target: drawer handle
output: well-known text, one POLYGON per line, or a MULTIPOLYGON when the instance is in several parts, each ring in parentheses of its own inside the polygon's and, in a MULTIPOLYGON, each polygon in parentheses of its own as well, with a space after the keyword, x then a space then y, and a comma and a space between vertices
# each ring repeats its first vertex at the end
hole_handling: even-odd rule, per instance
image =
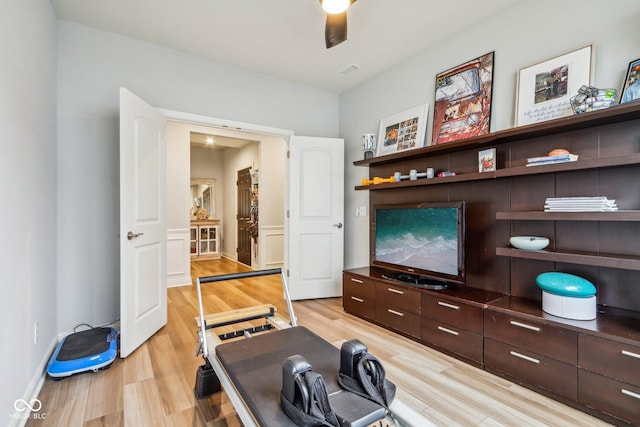
POLYGON ((443 332, 453 335, 458 336, 459 334, 458 332, 439 326, 438 326, 437 329, 443 332))
POLYGON ((526 324, 515 321, 510 321, 510 324, 524 329, 531 330, 536 332, 540 332, 540 328, 526 324))
POLYGON ((459 310, 460 307, 455 305, 440 301, 439 300, 437 304, 441 306, 456 310, 459 310))
POLYGON ((395 315, 402 317, 404 316, 404 314, 400 312, 390 309, 387 309, 388 312, 395 315))
POLYGON ((351 296, 351 299, 360 303, 362 303, 365 301, 362 299, 358 298, 354 296, 351 296))
POLYGON ((626 395, 640 400, 640 394, 636 393, 633 392, 625 389, 621 389, 621 393, 626 395))
POLYGON ((356 283, 363 284, 364 282, 365 281, 354 278, 351 278, 351 281, 356 283))
POLYGON ((632 352, 624 350, 622 350, 621 353, 623 355, 632 357, 640 359, 640 354, 639 354, 632 352))
POLYGON ((530 357, 514 351, 510 351, 510 353, 511 355, 522 359, 531 362, 538 364, 540 363, 540 360, 530 357))
POLYGON ((388 288, 388 291, 394 293, 402 295, 404 295, 404 292, 403 291, 392 288, 388 288))

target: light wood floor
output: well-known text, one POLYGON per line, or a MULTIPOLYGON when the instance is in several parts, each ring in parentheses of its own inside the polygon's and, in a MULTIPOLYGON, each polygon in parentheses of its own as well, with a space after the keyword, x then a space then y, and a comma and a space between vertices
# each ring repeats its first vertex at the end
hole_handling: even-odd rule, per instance
MULTIPOLYGON (((117 359, 109 370, 80 374, 60 381, 46 380, 39 396, 42 403, 41 413, 46 419, 30 419, 26 426, 241 426, 224 392, 199 401, 194 395, 194 384, 197 367, 203 363, 202 358, 194 355, 197 339, 194 318, 198 313, 195 286, 168 289, 168 324, 126 359, 117 359)), ((299 324, 307 327, 338 347, 344 340, 358 338, 384 363, 388 378, 398 385, 398 397, 440 426, 604 426, 608 424, 576 410, 373 325, 344 313, 339 298, 295 302, 294 306, 299 324)), ((203 291, 206 306, 222 310, 237 308, 247 301, 251 303, 265 303, 264 299, 273 297, 254 280, 250 285, 233 281, 207 285, 207 292, 203 291)), ((192 276, 197 277, 247 270, 243 266, 227 260, 192 263, 192 276)), ((278 312, 286 315, 286 307, 279 304, 278 312)), ((277 280, 277 276, 268 276, 270 281, 277 280)))

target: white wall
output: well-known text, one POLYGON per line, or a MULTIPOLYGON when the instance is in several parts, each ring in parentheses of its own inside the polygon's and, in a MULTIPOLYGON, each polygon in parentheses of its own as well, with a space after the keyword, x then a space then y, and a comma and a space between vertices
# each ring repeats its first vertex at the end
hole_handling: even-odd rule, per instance
POLYGON ((0 7, 0 112, 0 182, 2 241, 0 248, 0 283, 3 291, 0 300, 0 330, 3 341, 0 347, 0 363, 2 375, 0 388, 0 424, 19 425, 24 422, 14 408, 14 402, 18 399, 29 401, 35 397, 47 359, 57 340, 56 315, 56 121, 56 21, 50 2, 38 0, 4 0, 0 7), (39 322, 39 343, 34 344, 34 322, 39 322))
POLYGON ((636 0, 619 0, 611 3, 598 0, 540 0, 522 2, 484 22, 482 26, 470 28, 445 42, 427 50, 352 89, 340 95, 340 136, 346 140, 345 167, 345 268, 352 268, 369 264, 369 217, 355 217, 353 213, 356 207, 368 204, 368 192, 353 190, 363 177, 369 176, 367 168, 354 166, 352 162, 363 158, 360 136, 364 133, 377 133, 380 119, 423 103, 431 104, 426 140, 431 141, 431 132, 436 74, 489 52, 495 51, 491 131, 513 127, 517 71, 523 68, 591 44, 595 46, 595 86, 601 88, 620 87, 630 61, 640 57, 640 24, 640 3, 636 0))
POLYGON ((115 320, 119 315, 119 243, 118 88, 123 85, 154 106, 169 110, 293 130, 298 134, 322 136, 338 136, 338 95, 329 92, 276 79, 191 55, 65 21, 58 21, 58 138, 58 190, 58 233, 60 237, 58 247, 58 330, 68 331, 81 322, 100 324, 115 320))
POLYGON ((257 260, 259 268, 276 268, 284 266, 285 252, 285 193, 288 188, 286 180, 287 158, 287 146, 285 141, 282 137, 268 136, 262 136, 260 142, 259 199, 259 228, 257 260))

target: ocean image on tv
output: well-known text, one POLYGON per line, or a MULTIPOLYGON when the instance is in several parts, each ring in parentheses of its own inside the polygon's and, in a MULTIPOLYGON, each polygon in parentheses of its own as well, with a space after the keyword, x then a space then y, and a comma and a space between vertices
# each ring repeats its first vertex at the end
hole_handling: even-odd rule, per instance
POLYGON ((399 208, 395 209, 377 209, 376 214, 376 237, 375 258, 379 261, 451 275, 458 275, 458 225, 456 208, 399 208))

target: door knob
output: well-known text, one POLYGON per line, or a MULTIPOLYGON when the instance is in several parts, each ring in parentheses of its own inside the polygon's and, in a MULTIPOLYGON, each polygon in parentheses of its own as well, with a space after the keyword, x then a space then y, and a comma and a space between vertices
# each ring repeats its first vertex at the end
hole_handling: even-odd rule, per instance
POLYGON ((333 227, 342 228, 343 224, 341 223, 336 223, 338 224, 333 224, 333 227))
POLYGON ((130 230, 127 234, 127 238, 128 240, 132 240, 132 239, 140 236, 144 234, 142 233, 134 233, 131 231, 130 230))

